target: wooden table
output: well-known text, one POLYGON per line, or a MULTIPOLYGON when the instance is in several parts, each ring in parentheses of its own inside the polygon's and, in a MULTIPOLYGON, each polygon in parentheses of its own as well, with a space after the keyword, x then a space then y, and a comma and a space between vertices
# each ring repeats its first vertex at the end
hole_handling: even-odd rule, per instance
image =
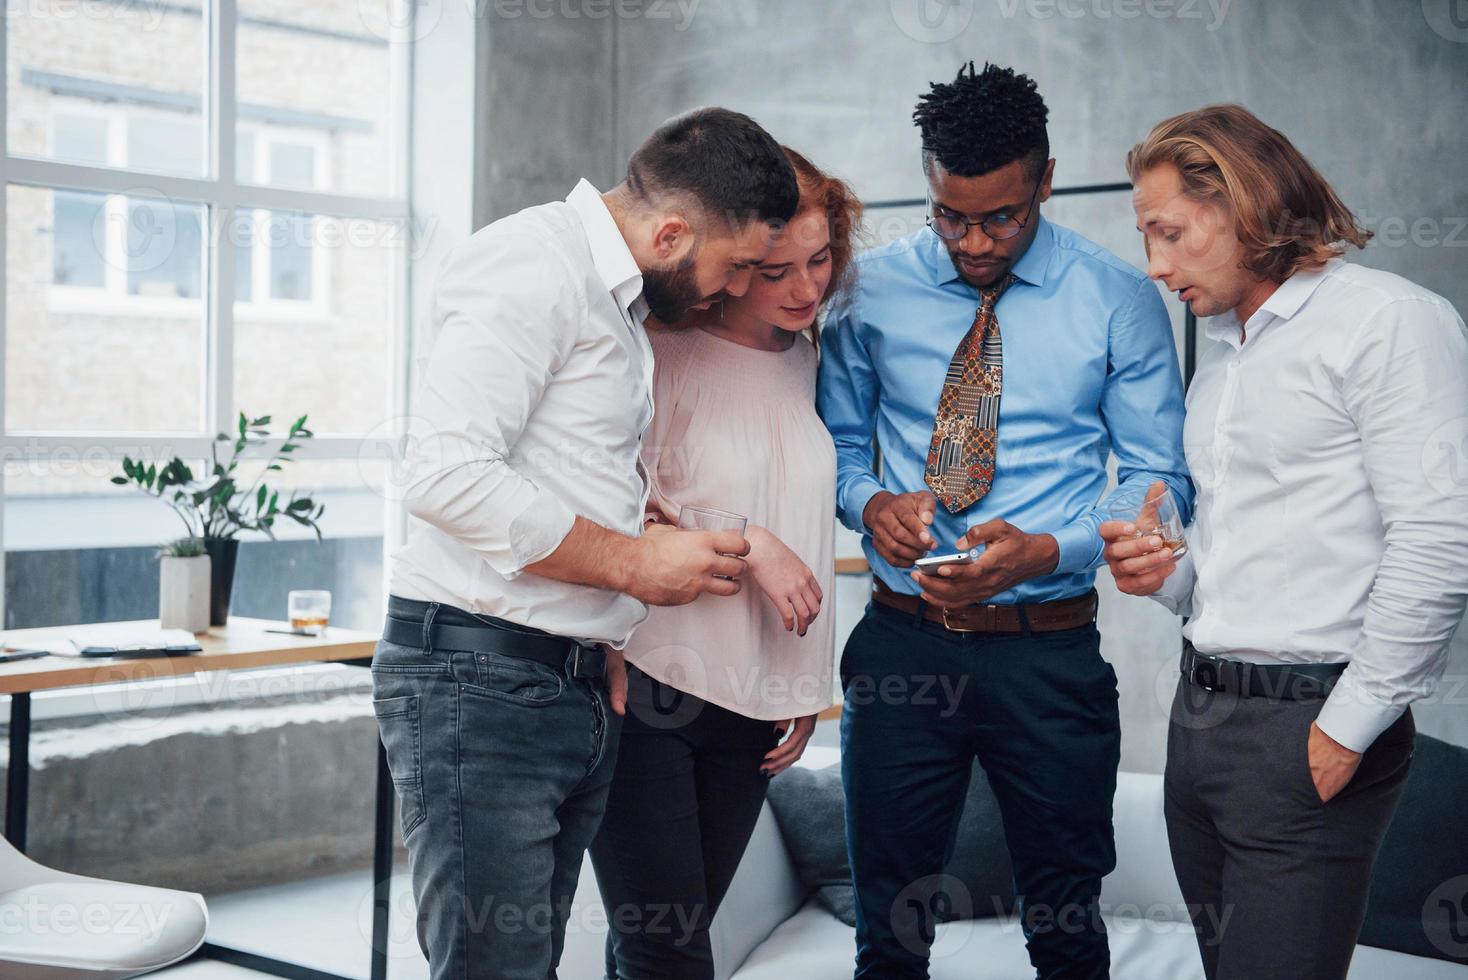
MULTIPOLYGON (((330 627, 319 638, 267 632, 267 628, 288 629, 287 623, 233 616, 226 625, 195 636, 201 653, 173 656, 134 658, 105 658, 57 656, 0 663, 0 693, 11 696, 5 835, 22 852, 26 845, 32 692, 70 687, 126 683, 204 672, 333 662, 362 667, 369 666, 378 634, 330 627)), ((374 905, 371 980, 386 979, 389 889, 393 851, 393 789, 383 746, 378 742, 374 840, 374 905)), ((7 647, 71 651, 71 640, 113 646, 118 637, 158 631, 158 620, 5 631, 3 638, 7 647)), ((292 980, 349 980, 296 964, 206 942, 199 954, 292 980)))

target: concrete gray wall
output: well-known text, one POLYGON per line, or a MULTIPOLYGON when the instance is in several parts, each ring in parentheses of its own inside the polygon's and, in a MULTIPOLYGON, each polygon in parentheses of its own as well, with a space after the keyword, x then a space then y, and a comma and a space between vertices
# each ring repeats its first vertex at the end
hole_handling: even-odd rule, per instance
POLYGON ((585 176, 603 190, 620 178, 619 167, 614 164, 618 115, 615 80, 618 34, 611 19, 534 13, 543 8, 496 2, 484 4, 478 15, 476 43, 474 229, 533 204, 564 198, 578 179, 585 176))
MULTIPOLYGON (((859 0, 851 3, 746 1, 698 4, 691 17, 616 18, 617 158, 624 159, 642 136, 665 117, 698 105, 716 103, 747 111, 779 137, 853 182, 860 195, 872 199, 922 196, 916 133, 909 119, 915 98, 932 80, 946 80, 968 59, 1007 64, 1034 77, 1048 103, 1057 185, 1124 181, 1123 155, 1158 119, 1211 102, 1238 101, 1290 136, 1383 240, 1368 249, 1364 261, 1409 276, 1468 309, 1468 283, 1462 275, 1468 251, 1468 128, 1463 122, 1468 103, 1468 27, 1454 27, 1449 0, 1167 0, 1150 4, 1120 0, 859 0)), ((1121 237, 1140 248, 1128 213, 1121 237)))
MULTIPOLYGON (((481 39, 517 76, 494 75, 476 191, 487 217, 562 195, 580 175, 608 187, 639 140, 666 117, 699 105, 722 104, 750 113, 781 139, 850 181, 866 200, 923 195, 912 106, 929 81, 950 78, 967 59, 1010 65, 1036 79, 1049 107, 1057 186, 1125 181, 1123 155, 1158 119, 1211 102, 1238 101, 1290 136, 1379 237, 1357 260, 1410 277, 1468 310, 1468 98, 1468 31, 1447 0, 1153 0, 860 0, 646 3, 576 1, 557 5, 492 4, 480 20, 481 39)), ((1125 768, 1159 771, 1179 622, 1154 605, 1117 595, 1103 571, 1101 625, 1122 682, 1125 768)), ((1125 193, 1053 200, 1044 211, 1137 264, 1144 260, 1125 193)), ((1462 710, 1468 678, 1468 638, 1461 630, 1443 694, 1417 710, 1421 729, 1468 745, 1468 713, 1462 710)), ((874 214, 882 239, 916 227, 922 216, 912 209, 874 214)), ((1180 344, 1182 310, 1170 301, 1180 344)))

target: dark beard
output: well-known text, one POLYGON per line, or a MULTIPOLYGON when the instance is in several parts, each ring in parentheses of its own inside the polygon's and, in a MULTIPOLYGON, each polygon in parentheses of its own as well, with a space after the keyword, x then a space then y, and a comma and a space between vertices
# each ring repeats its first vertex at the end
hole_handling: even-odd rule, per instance
POLYGON ((691 307, 704 300, 698 289, 693 265, 689 265, 683 269, 671 271, 653 269, 643 272, 643 296, 648 305, 650 314, 662 323, 672 325, 683 319, 691 307))

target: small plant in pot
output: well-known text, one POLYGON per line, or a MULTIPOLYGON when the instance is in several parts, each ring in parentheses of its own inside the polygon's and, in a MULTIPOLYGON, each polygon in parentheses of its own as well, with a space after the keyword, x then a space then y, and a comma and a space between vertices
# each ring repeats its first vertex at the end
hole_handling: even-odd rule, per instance
POLYGON ((294 422, 280 445, 270 452, 269 415, 251 418, 240 412, 235 436, 219 432, 210 448, 209 474, 198 477, 182 458, 175 457, 162 466, 124 457, 122 475, 111 478, 113 484, 133 486, 168 503, 187 528, 187 538, 200 540, 210 562, 210 626, 221 626, 227 621, 240 534, 254 530, 274 540, 274 523, 282 517, 313 530, 319 542, 322 536, 319 524, 325 506, 293 491, 285 501, 264 482, 268 473, 282 471, 302 442, 314 435, 307 427, 305 414, 294 422), (262 464, 253 480, 247 480, 238 470, 242 460, 253 458, 262 464), (221 461, 220 446, 229 446, 226 457, 221 461))
POLYGON ((210 573, 211 561, 202 539, 186 536, 166 545, 156 554, 160 561, 160 627, 164 629, 183 629, 193 633, 205 632, 210 624, 210 573))

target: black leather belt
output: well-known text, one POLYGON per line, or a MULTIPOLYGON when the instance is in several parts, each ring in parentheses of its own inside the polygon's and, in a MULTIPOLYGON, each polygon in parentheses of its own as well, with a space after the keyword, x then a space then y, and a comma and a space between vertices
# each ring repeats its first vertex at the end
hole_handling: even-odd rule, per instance
POLYGON ((872 596, 875 602, 908 615, 922 615, 923 619, 956 633, 1015 634, 1026 632, 1026 628, 1036 633, 1073 629, 1095 622, 1098 602, 1097 591, 1092 590, 1080 596, 1026 605, 973 604, 951 609, 926 603, 919 596, 896 593, 880 579, 875 579, 872 596))
POLYGON ((488 624, 473 627, 432 622, 426 638, 423 622, 388 615, 382 637, 389 642, 403 646, 474 652, 491 652, 535 661, 578 678, 599 678, 605 675, 606 655, 600 647, 587 646, 570 639, 549 634, 522 632, 514 629, 488 624))
POLYGON ((1257 664, 1226 659, 1198 652, 1191 643, 1185 643, 1181 664, 1182 675, 1192 684, 1211 692, 1232 693, 1242 696, 1304 701, 1326 698, 1345 668, 1346 664, 1257 664))

